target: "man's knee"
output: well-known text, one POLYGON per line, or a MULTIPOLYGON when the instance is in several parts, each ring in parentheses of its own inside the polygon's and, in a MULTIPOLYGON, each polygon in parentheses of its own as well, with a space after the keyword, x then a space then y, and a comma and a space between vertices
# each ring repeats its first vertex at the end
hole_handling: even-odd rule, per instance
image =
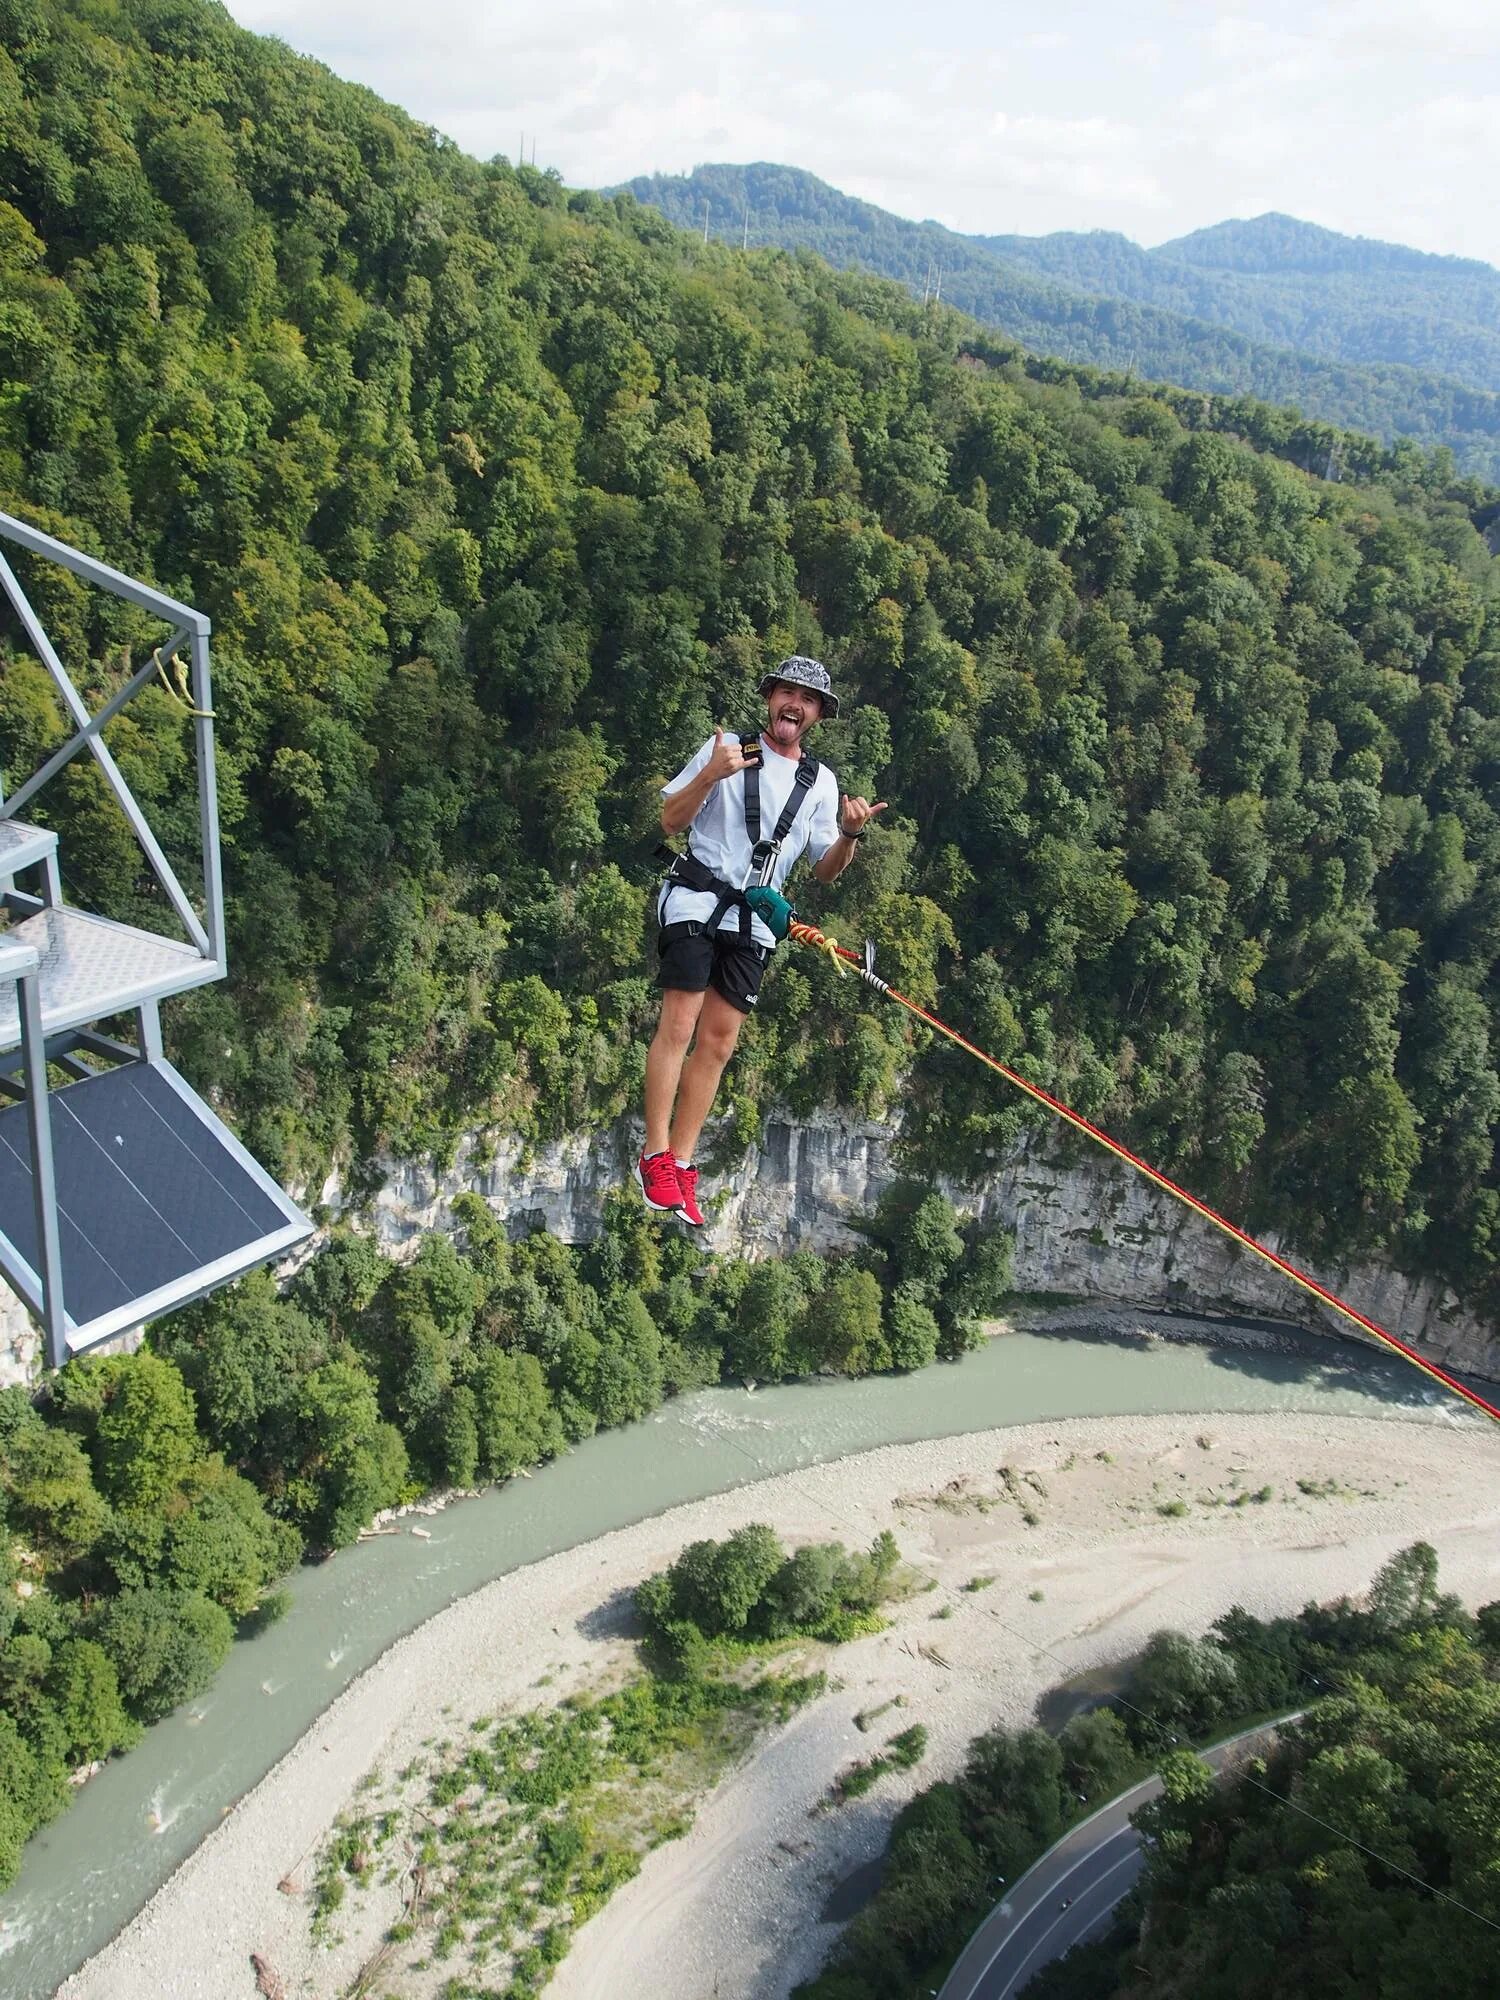
POLYGON ((735 1050, 744 1016, 727 1008, 715 1008, 711 1013, 706 1010, 698 1025, 697 1046, 711 1059, 723 1066, 735 1050))
POLYGON ((703 1002, 703 994, 668 988, 664 994, 654 1041, 664 1047, 685 1052, 692 1039, 703 1002))

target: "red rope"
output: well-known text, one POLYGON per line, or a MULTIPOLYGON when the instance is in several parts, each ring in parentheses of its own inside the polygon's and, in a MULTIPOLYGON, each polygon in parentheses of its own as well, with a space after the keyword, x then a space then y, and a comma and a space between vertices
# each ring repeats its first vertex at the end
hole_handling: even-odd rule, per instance
POLYGON ((1500 1409, 1338 1296, 1331 1290, 1216 1211, 1069 1106, 972 1043, 931 1012, 866 971, 859 956, 809 924, 793 921, 789 933, 798 941, 860 968, 863 975, 880 991, 1037 1102, 1106 1149, 1383 1344, 1387 1348, 1499 1423, 1500 1409))

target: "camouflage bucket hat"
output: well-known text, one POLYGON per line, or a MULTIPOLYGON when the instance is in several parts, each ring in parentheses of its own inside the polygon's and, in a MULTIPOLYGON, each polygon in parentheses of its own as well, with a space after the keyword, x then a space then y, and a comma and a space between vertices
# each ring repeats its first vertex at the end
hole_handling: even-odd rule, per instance
POLYGON ((821 697, 823 719, 837 718, 841 702, 832 690, 828 669, 821 661, 805 656, 792 656, 781 661, 777 668, 763 676, 758 691, 763 696, 777 683, 805 687, 821 697))

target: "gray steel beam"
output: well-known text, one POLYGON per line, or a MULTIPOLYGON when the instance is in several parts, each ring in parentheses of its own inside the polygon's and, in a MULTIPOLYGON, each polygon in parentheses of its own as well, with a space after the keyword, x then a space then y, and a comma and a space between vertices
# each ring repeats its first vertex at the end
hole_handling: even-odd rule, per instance
MULTIPOLYGON (((31 797, 37 792, 112 720, 143 685, 156 678, 156 654, 124 686, 30 777, 0 810, 0 817, 13 818, 31 797)), ((190 634, 180 630, 157 652, 164 663, 174 657, 180 646, 188 641, 190 634)))
POLYGON ((27 1084, 27 1107, 38 1240, 41 1247, 42 1318, 50 1367, 61 1368, 68 1354, 47 1084, 45 1040, 42 1029, 38 970, 34 966, 18 979, 27 1084))
MULTIPOLYGON (((86 1029, 69 1029, 46 1037, 46 1053, 48 1064, 56 1064, 80 1050, 112 1065, 143 1060, 160 1050, 147 1051, 143 1046, 134 1046, 86 1029)), ((0 1087, 4 1086, 5 1080, 25 1071, 26 1057, 23 1049, 13 1048, 0 1055, 0 1087)), ((18 1088, 13 1094, 19 1097, 23 1092, 18 1088)))
POLYGON ((187 627, 190 631, 207 635, 212 626, 206 615, 172 597, 143 584, 104 563, 82 553, 10 515, 0 512, 0 536, 11 540, 31 552, 54 561, 75 574, 171 622, 187 627))
POLYGON ((206 629, 193 634, 191 643, 194 725, 198 772, 200 834, 203 864, 205 909, 210 956, 222 965, 227 961, 226 934, 216 780, 216 760, 208 634, 206 629))
POLYGON ((192 940, 205 959, 216 957, 204 927, 106 745, 87 729, 92 719, 7 560, 0 554, 0 582, 22 622, 30 640, 50 672, 115 797, 140 842, 160 884, 192 940))
MULTIPOLYGON (((136 1025, 139 1057, 144 1059, 161 1058, 164 1053, 158 1003, 153 999, 141 1004, 136 1011, 136 1025)), ((83 1045, 95 1053, 102 1053, 106 1050, 124 1055, 123 1045, 110 1041, 103 1037, 91 1036, 83 1038, 83 1045)))

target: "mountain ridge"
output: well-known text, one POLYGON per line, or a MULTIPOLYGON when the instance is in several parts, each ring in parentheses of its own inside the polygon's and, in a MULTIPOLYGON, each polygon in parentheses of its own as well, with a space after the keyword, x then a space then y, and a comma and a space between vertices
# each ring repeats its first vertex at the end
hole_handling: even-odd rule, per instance
MULTIPOLYGON (((1324 253, 1320 261, 1335 267, 1370 263, 1372 251, 1381 253, 1376 261, 1398 268, 1428 268, 1433 266, 1500 279, 1500 271, 1485 261, 1449 253, 1427 251, 1389 239, 1337 231, 1273 209, 1251 218, 1228 218, 1150 247, 1147 255, 1185 257, 1189 246, 1204 252, 1226 241, 1252 253, 1265 238, 1299 241, 1324 253)), ((1237 261, 1223 268, 1243 268, 1237 261)))
MULTIPOLYGON (((642 175, 623 188, 684 227, 708 227, 732 243, 812 249, 837 264, 863 266, 921 291, 940 282, 942 298, 1041 352, 1202 389, 1295 404, 1310 415, 1391 438, 1407 435, 1428 446, 1447 443, 1465 467, 1494 479, 1500 470, 1500 273, 1455 259, 1445 316, 1435 321, 1426 302, 1425 280, 1382 266, 1383 276, 1347 272, 1338 282, 1350 297, 1332 314, 1311 287, 1143 248, 1116 232, 1071 232, 1042 237, 960 235, 933 221, 913 222, 843 193, 802 170, 763 162, 743 166, 701 165, 689 176, 642 175)), ((1268 215, 1248 225, 1218 225, 1179 241, 1215 255, 1246 256, 1244 231, 1263 248, 1286 220, 1300 234, 1318 227, 1268 215)), ((1342 237, 1346 257, 1403 248, 1342 237)))

